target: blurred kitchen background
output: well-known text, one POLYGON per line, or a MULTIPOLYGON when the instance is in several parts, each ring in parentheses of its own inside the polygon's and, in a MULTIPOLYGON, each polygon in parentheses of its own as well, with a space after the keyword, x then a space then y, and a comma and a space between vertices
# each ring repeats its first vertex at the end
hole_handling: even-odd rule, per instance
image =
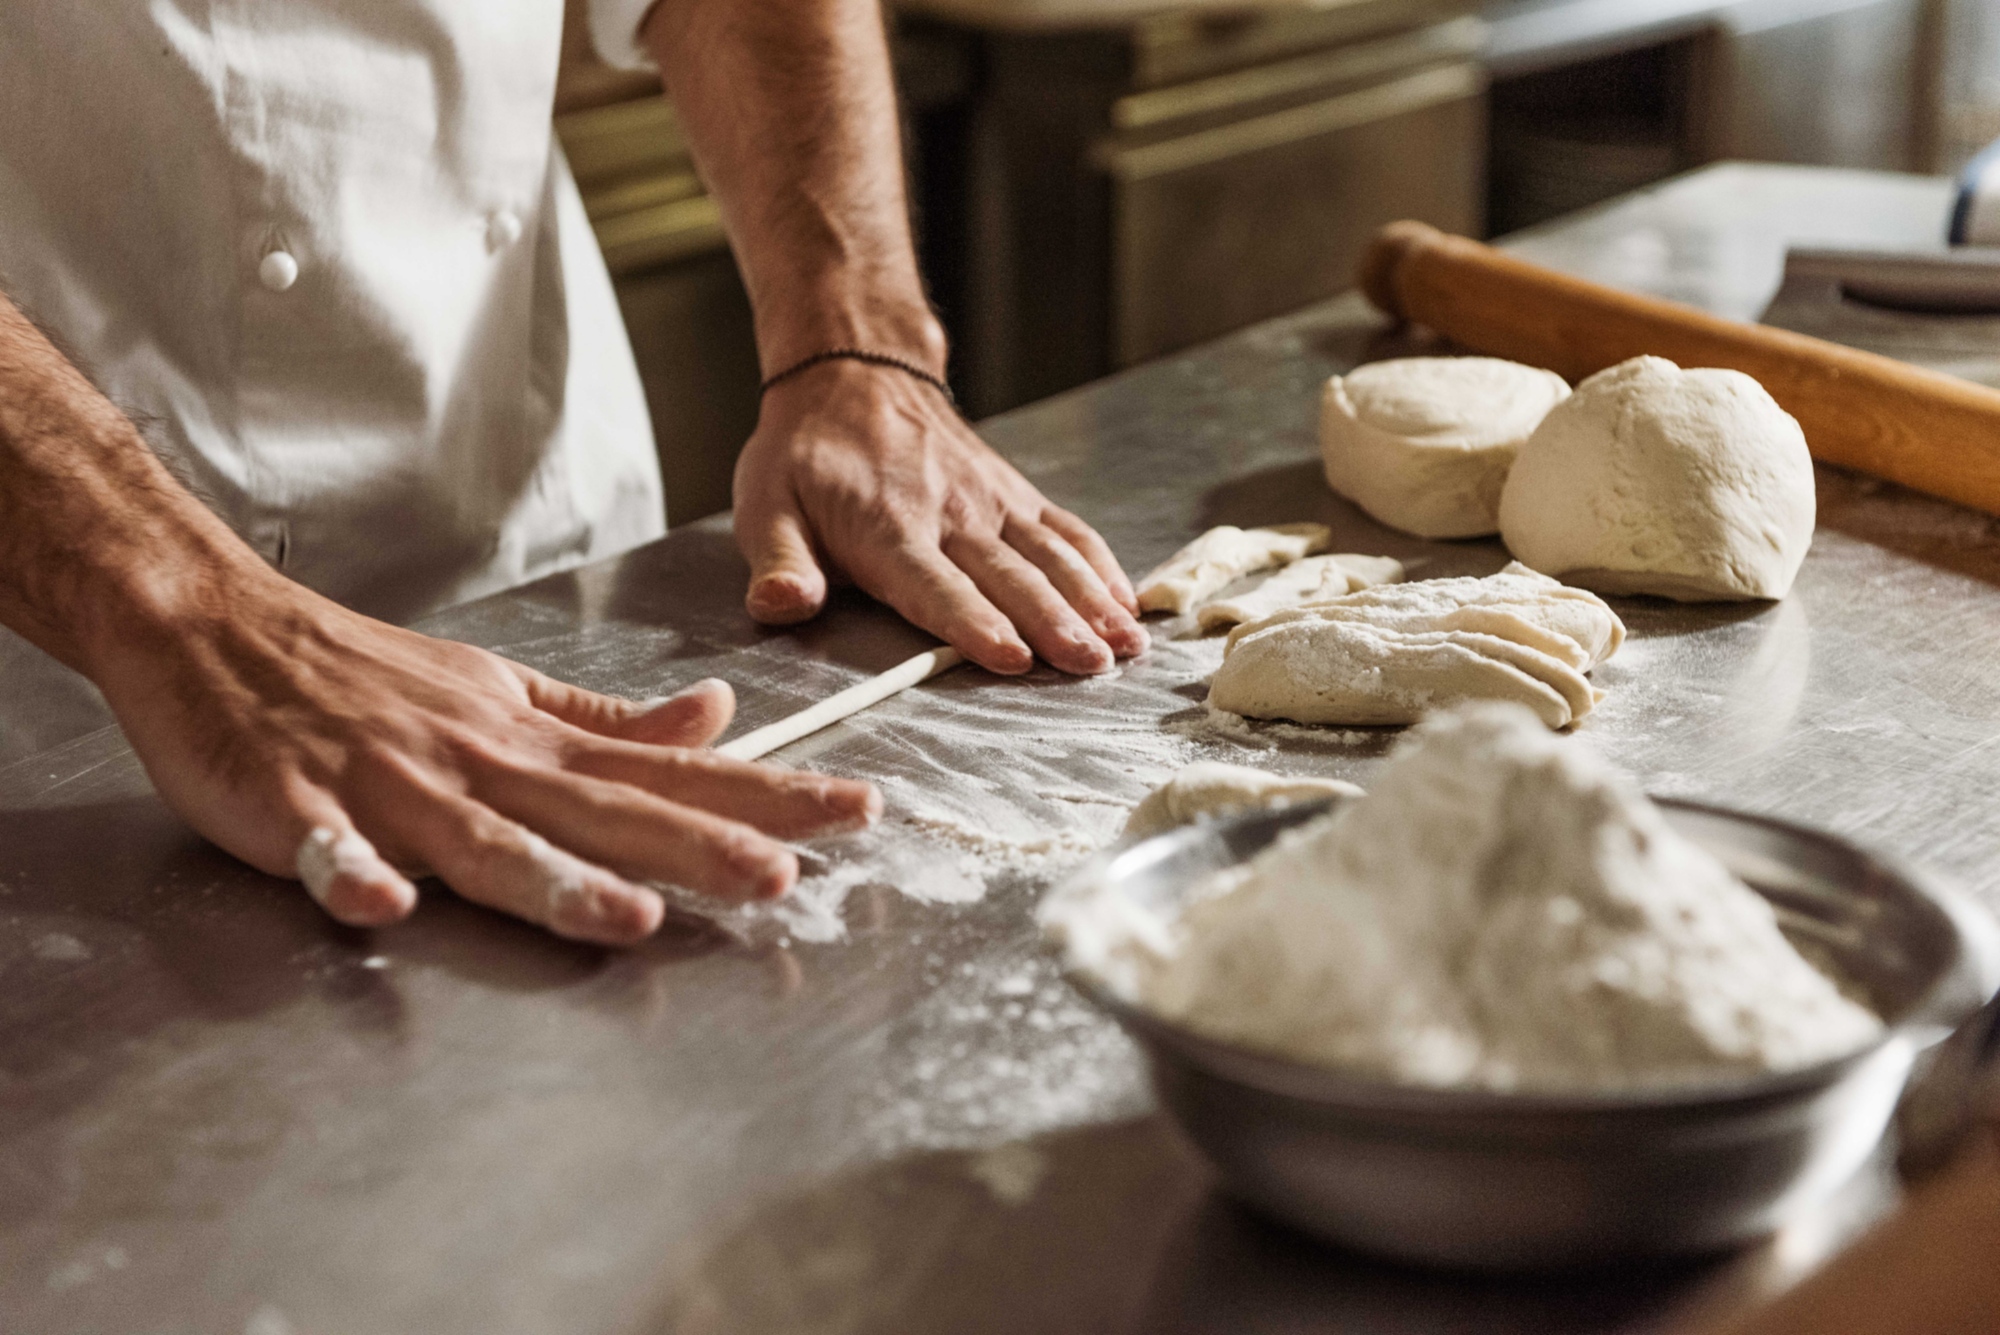
MULTIPOLYGON (((1510 232, 1714 160, 1742 159, 1935 173, 1952 171, 2000 133, 2000 0, 1322 0, 1161 8, 1162 0, 900 0, 892 11, 923 267, 954 347, 950 376, 971 417, 998 412, 1348 289, 1356 256, 1378 224, 1407 216, 1480 237, 1510 232)), ((748 306, 714 208, 691 165, 657 81, 594 64, 573 0, 556 123, 615 279, 651 403, 675 524, 726 508, 734 456, 756 420, 758 372, 748 306)))

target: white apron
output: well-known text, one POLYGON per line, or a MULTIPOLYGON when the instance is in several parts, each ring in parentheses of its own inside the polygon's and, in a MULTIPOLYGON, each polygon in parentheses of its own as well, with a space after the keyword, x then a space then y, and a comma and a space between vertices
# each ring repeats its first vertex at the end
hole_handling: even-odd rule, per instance
MULTIPOLYGON (((0 284, 139 423, 171 466, 252 546, 288 576, 367 613, 399 620, 631 547, 661 534, 665 518, 647 410, 611 286, 549 123, 564 6, 555 0, 8 0, 0 6, 0 284)), ((0 766, 109 720, 93 690, 9 633, 0 630, 0 766)), ((628 64, 644 0, 597 0, 592 31, 628 64)))

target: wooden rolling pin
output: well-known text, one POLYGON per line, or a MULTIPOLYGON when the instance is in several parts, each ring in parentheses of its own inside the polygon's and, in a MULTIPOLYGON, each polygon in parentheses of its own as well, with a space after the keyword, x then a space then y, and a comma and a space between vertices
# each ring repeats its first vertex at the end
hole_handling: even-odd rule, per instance
POLYGON ((1752 375, 1801 423, 1813 456, 1994 514, 2000 514, 2000 392, 1886 357, 1784 330, 1728 320, 1679 303, 1633 294, 1572 277, 1414 221, 1383 227, 1363 261, 1357 278, 1366 296, 1385 312, 1429 327, 1471 351, 1549 368, 1574 381, 1643 353, 1660 356, 1686 367, 1728 367, 1752 375))

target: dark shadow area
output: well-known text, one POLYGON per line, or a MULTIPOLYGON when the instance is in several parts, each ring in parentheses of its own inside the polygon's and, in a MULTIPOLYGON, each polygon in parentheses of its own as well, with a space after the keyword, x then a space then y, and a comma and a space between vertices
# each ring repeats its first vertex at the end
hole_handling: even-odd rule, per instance
POLYGON ((1458 1333, 1486 1335, 1565 1335, 1626 1329, 1685 1307, 1696 1290, 1711 1282, 1729 1260, 1630 1266, 1576 1273, 1518 1276, 1481 1275, 1410 1266, 1335 1249, 1245 1208, 1218 1191, 1203 1199, 1181 1222, 1159 1259, 1149 1304, 1133 1335, 1283 1335, 1322 1331, 1458 1333))
MULTIPOLYGON (((437 882, 425 882, 423 903, 409 922, 376 932, 345 928, 325 916, 296 883, 260 874, 197 836, 155 798, 145 797, 0 812, 0 1212, 13 1217, 58 1186, 39 1181, 36 1163, 15 1153, 95 1100, 133 1062, 222 1040, 215 1031, 272 1016, 311 998, 333 1013, 339 1030, 365 1043, 401 1046, 410 1022, 393 974, 367 962, 381 952, 392 951, 398 968, 429 966, 493 991, 538 992, 574 987, 598 976, 615 957, 461 900, 437 882)), ((624 967, 650 969, 711 953, 725 943, 705 927, 671 924, 624 967)))
POLYGON ((1402 321, 1391 322, 1385 315, 1378 323, 1359 325, 1349 323, 1305 331, 1304 342, 1316 353, 1339 367, 1349 370, 1370 362, 1408 357, 1463 355, 1464 350, 1443 336, 1424 326, 1402 321))
POLYGON ((982 1152, 922 1152, 844 1173, 804 1192, 772 1199, 698 1246, 701 1255, 672 1285, 653 1319, 636 1328, 666 1335, 776 1335, 809 1330, 861 1335, 1010 1335, 1132 1331, 1160 1253, 1181 1217, 1208 1189, 1208 1171, 1155 1119, 1071 1130, 982 1152))
POLYGON ((1717 628, 1755 622, 1760 618, 1775 617, 1780 604, 1761 600, 1701 603, 1685 603, 1653 596, 1609 595, 1604 598, 1625 625, 1630 638, 1638 639, 1695 634, 1717 628))
POLYGON ((1336 1249, 1235 1203, 1162 1118, 1074 1129, 989 1150, 919 1153, 842 1174, 810 1190, 768 1201, 709 1241, 644 1329, 664 1335, 773 1335, 804 1330, 838 1330, 853 1335, 923 1332, 1066 1335, 1288 1335, 1327 1331, 1483 1335, 1578 1335, 1646 1327, 1701 1304, 1741 1300, 1771 1268, 1770 1247, 1699 1261, 1629 1264, 1586 1271, 1508 1276, 1416 1267, 1336 1249))

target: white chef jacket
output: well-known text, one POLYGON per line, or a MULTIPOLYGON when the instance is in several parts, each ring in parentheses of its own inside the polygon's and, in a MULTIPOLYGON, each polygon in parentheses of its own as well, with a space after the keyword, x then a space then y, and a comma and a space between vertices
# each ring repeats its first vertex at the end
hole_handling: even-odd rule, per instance
MULTIPOLYGON (((0 285, 139 423, 171 466, 251 545, 287 575, 367 613, 398 620, 634 546, 664 531, 661 485, 645 402, 608 276, 550 125, 563 0, 5 0, 0 5, 0 285)), ((92 689, 0 630, 0 764, 108 720, 92 689)), ((652 0, 593 0, 592 29, 617 64, 640 63, 635 31, 652 0)))

